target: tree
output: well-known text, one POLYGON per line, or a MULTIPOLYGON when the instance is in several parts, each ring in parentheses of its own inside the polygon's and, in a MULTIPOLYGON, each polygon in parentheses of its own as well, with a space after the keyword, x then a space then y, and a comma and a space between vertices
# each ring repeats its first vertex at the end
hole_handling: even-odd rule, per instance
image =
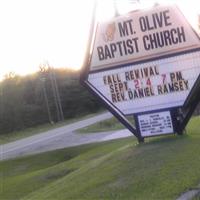
MULTIPOLYGON (((50 121, 46 107, 46 104, 44 94, 44 85, 46 92, 46 96, 48 100, 49 110, 51 114, 51 118, 54 122, 58 122, 55 100, 54 95, 52 90, 51 77, 48 70, 43 74, 43 78, 45 78, 45 82, 41 81, 41 72, 22 77, 18 76, 13 73, 9 73, 5 78, 0 84, 0 129, 0 134, 22 129, 35 126, 41 124, 47 123, 50 121)), ((63 114, 65 118, 71 118, 77 116, 83 115, 88 113, 95 112, 102 108, 98 102, 94 97, 89 94, 87 90, 82 87, 79 83, 79 71, 75 71, 66 69, 54 69, 54 75, 56 79, 57 83, 57 90, 59 90, 60 98, 60 103, 62 104, 63 114)))

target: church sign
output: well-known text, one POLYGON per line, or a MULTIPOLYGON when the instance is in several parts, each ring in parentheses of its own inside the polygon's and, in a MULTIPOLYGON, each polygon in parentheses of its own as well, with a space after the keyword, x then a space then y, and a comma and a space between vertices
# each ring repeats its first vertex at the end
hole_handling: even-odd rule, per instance
POLYGON ((177 110, 183 107, 186 100, 198 79, 200 72, 200 41, 198 36, 191 27, 180 11, 176 6, 157 6, 149 10, 135 11, 122 16, 116 17, 109 21, 97 25, 94 31, 95 35, 92 44, 91 54, 88 58, 89 61, 85 67, 82 77, 82 82, 97 96, 102 100, 113 114, 123 123, 124 116, 134 115, 136 126, 136 132, 134 133, 137 137, 142 138, 157 135, 167 134, 175 132, 177 124, 175 119, 177 110))

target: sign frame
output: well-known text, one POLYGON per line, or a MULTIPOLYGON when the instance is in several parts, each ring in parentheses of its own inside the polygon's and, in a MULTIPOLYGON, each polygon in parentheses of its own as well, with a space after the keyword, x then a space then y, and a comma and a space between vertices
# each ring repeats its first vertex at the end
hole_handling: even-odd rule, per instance
MULTIPOLYGON (((185 128, 189 120, 199 101, 200 97, 200 86, 196 83, 200 83, 200 74, 198 79, 193 86, 183 106, 176 107, 164 109, 154 110, 148 112, 138 113, 133 114, 136 123, 135 126, 131 124, 124 114, 108 99, 96 88, 88 81, 89 72, 90 68, 92 54, 94 50, 94 42, 96 35, 96 30, 97 24, 95 20, 95 8, 94 10, 92 23, 91 24, 89 36, 87 45, 85 58, 83 64, 82 70, 80 76, 80 83, 90 91, 120 122, 135 135, 139 143, 144 142, 144 138, 141 134, 139 130, 138 115, 146 113, 169 111, 171 115, 174 132, 178 133, 178 134, 182 135, 185 128), (194 99, 193 95, 197 91, 199 91, 199 95, 196 95, 194 99), (194 104, 191 106, 191 102, 194 104)), ((107 69, 103 69, 95 70, 90 73, 92 73, 114 69, 120 68, 124 65, 139 64, 165 58, 167 58, 194 52, 200 51, 200 47, 191 49, 180 52, 168 54, 147 59, 124 64, 110 67, 107 69)), ((200 37, 186 20, 186 21, 200 41, 200 37)), ((172 132, 168 134, 173 134, 172 132)), ((157 136, 159 135, 154 135, 157 136)))

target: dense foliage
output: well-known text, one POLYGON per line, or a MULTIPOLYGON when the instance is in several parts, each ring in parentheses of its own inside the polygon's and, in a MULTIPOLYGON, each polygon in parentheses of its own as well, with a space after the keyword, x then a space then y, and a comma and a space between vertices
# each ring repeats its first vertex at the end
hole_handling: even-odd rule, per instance
POLYGON ((88 93, 86 89, 81 86, 79 82, 79 72, 65 69, 52 69, 44 72, 40 72, 27 76, 23 77, 11 74, 6 77, 0 84, 0 134, 22 129, 49 122, 56 122, 60 120, 58 114, 56 106, 55 96, 53 90, 51 75, 53 74, 56 81, 57 88, 59 92, 61 105, 62 105, 63 115, 65 119, 70 118, 99 110, 101 106, 98 103, 96 99, 88 93), (45 102, 45 92, 47 97, 45 102), (47 107, 49 107, 49 115, 48 112, 47 107))

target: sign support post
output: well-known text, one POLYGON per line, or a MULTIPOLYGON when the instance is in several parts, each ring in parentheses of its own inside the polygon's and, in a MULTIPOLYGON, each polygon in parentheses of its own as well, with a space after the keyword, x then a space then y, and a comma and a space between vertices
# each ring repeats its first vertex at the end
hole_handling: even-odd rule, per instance
POLYGON ((92 42, 93 44, 93 39, 96 26, 95 17, 97 7, 97 3, 95 3, 94 6, 92 18, 89 35, 87 45, 86 53, 85 58, 83 64, 83 68, 81 72, 80 79, 80 83, 88 89, 94 96, 98 97, 98 98, 103 105, 122 123, 127 129, 135 135, 138 140, 139 143, 144 142, 144 137, 143 139, 139 133, 138 135, 138 132, 136 128, 130 123, 124 115, 107 101, 106 98, 103 97, 103 95, 99 94, 89 82, 87 81, 89 72, 89 68, 91 60, 91 54, 90 56, 91 46, 92 42))
POLYGON ((96 96, 98 95, 98 98, 103 105, 120 121, 129 131, 133 133, 133 135, 135 135, 138 140, 139 143, 144 142, 144 138, 139 134, 138 133, 136 128, 128 121, 126 117, 108 102, 106 98, 105 98, 100 94, 96 93, 95 89, 90 84, 89 82, 85 81, 83 81, 82 84, 83 85, 93 94, 96 96))
POLYGON ((182 114, 181 112, 182 118, 181 116, 180 124, 177 131, 180 134, 182 134, 193 113, 195 110, 200 100, 200 75, 199 75, 195 84, 192 90, 188 96, 182 109, 181 108, 182 114))

